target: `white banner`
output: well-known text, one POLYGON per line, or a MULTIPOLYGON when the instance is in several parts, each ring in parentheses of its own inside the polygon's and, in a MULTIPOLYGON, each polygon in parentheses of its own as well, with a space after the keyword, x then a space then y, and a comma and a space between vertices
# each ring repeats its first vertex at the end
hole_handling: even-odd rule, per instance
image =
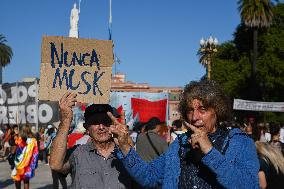
POLYGON ((238 110, 256 111, 260 111, 275 112, 284 112, 284 102, 269 102, 253 101, 238 99, 234 99, 233 109, 238 110))

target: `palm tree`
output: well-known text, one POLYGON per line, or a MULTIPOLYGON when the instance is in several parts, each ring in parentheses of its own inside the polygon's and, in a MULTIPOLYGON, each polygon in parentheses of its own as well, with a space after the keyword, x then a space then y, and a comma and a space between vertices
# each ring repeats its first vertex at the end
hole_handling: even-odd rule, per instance
POLYGON ((271 25, 273 17, 272 8, 272 3, 268 0, 239 0, 238 3, 239 7, 237 8, 239 9, 242 21, 245 25, 253 29, 253 50, 252 71, 252 78, 256 79, 255 78, 256 74, 256 69, 257 49, 257 41, 258 29, 261 28, 269 27, 271 25))
POLYGON ((199 56, 199 61, 206 69, 207 65, 207 64, 210 59, 210 53, 209 55, 208 51, 205 51, 200 48, 199 47, 197 55, 199 56))
POLYGON ((9 64, 11 61, 11 57, 12 59, 13 53, 11 47, 10 47, 7 45, 6 44, 7 41, 4 35, 0 34, 0 84, 2 84, 2 68, 9 64))

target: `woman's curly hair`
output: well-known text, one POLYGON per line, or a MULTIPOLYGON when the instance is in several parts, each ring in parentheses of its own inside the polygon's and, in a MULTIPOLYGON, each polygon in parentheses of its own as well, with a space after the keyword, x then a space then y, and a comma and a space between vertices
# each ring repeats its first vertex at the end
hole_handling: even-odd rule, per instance
POLYGON ((212 108, 215 110, 217 117, 217 123, 227 121, 231 119, 231 114, 232 110, 230 100, 225 94, 220 85, 216 82, 212 80, 202 80, 200 81, 193 81, 186 85, 184 88, 183 92, 181 93, 181 97, 179 105, 179 111, 181 114, 182 118, 188 122, 187 116, 188 110, 188 106, 191 101, 195 99, 202 101, 203 105, 207 108, 212 108))

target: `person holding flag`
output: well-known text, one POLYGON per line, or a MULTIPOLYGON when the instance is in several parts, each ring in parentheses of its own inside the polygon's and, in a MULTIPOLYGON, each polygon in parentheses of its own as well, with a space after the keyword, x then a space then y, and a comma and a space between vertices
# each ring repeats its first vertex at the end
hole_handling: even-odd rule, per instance
POLYGON ((15 181, 15 185, 16 189, 20 189, 21 187, 21 181, 25 182, 24 183, 24 188, 27 189, 29 188, 29 181, 35 174, 35 169, 37 168, 38 164, 38 150, 37 141, 32 132, 30 126, 26 125, 25 125, 21 128, 19 136, 15 141, 15 143, 17 146, 14 163, 15 161, 15 166, 11 174, 12 179, 15 181))

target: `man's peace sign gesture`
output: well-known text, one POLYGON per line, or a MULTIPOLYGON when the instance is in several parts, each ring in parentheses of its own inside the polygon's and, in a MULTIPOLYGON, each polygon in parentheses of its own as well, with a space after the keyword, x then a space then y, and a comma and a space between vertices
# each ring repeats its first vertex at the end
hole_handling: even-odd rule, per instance
POLYGON ((113 123, 114 124, 110 126, 110 131, 113 135, 115 143, 117 144, 125 156, 126 155, 127 155, 131 147, 131 144, 129 140, 130 138, 128 132, 128 128, 126 124, 125 125, 124 112, 122 112, 121 118, 122 122, 121 123, 115 118, 111 112, 107 112, 108 115, 111 119, 113 123))

